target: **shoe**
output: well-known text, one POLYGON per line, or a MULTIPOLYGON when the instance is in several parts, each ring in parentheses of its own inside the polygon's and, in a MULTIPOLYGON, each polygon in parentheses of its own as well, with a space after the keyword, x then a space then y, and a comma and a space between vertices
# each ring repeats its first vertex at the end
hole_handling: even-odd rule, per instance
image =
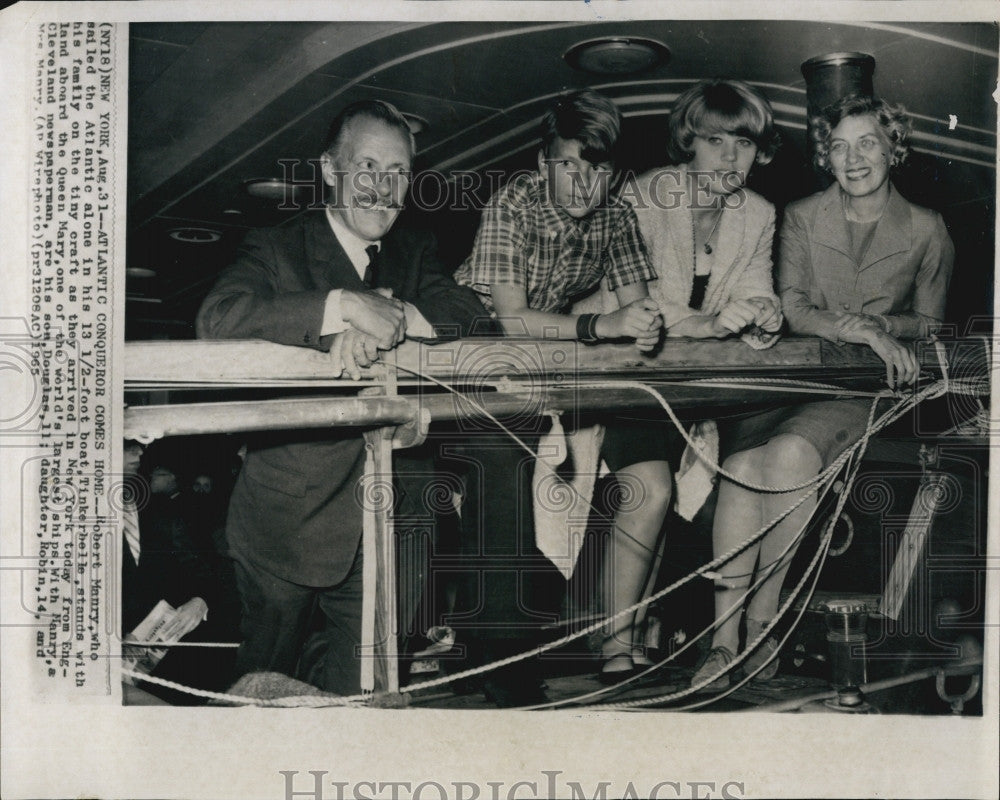
POLYGON ((715 680, 704 686, 699 687, 698 691, 705 692, 722 692, 730 686, 730 676, 725 670, 735 658, 734 653, 726 647, 720 646, 711 649, 691 680, 691 686, 695 686, 714 676, 718 676, 715 680))
POLYGON ((630 679, 643 670, 638 668, 630 654, 626 653, 618 653, 604 661, 602 669, 597 674, 598 680, 605 685, 614 685, 630 679))
MULTIPOLYGON (((754 676, 754 681, 767 681, 773 678, 777 674, 779 667, 779 659, 777 658, 778 644, 774 636, 767 636, 745 660, 743 664, 743 670, 748 676, 764 663, 768 662, 766 666, 754 676)), ((746 619, 746 635, 748 645, 758 638, 768 623, 763 623, 750 619, 746 619)))
POLYGON ((637 647, 633 647, 631 655, 633 663, 639 671, 643 671, 648 668, 653 666, 656 662, 645 653, 645 648, 637 647))
MULTIPOLYGON (((499 708, 512 708, 542 704, 548 702, 537 657, 532 657, 518 661, 483 674, 482 690, 485 697, 499 708)), ((527 650, 534 646, 530 641, 513 639, 511 640, 494 640, 485 643, 484 654, 484 663, 488 664, 527 650)))
MULTIPOLYGON (((508 667, 499 669, 489 674, 482 687, 484 696, 499 708, 515 708, 543 704, 548 702, 541 679, 523 670, 512 670, 508 667)), ((511 666, 517 668, 517 664, 511 666)))

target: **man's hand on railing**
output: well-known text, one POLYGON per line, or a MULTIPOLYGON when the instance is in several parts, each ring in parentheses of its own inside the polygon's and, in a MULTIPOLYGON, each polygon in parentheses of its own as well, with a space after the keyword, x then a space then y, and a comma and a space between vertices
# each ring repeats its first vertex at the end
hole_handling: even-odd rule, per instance
POLYGON ((370 366, 378 357, 379 343, 375 338, 356 329, 352 328, 335 336, 331 347, 330 358, 335 368, 339 369, 338 375, 346 373, 351 380, 359 380, 361 376, 361 369, 370 366))

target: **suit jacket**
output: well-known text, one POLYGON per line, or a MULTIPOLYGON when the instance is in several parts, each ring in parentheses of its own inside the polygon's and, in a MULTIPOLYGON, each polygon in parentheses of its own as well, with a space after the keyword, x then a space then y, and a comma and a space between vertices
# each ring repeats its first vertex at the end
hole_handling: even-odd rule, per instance
MULTIPOLYGON (((231 550, 284 580, 311 586, 328 586, 342 581, 353 561, 361 536, 361 503, 356 491, 363 469, 363 439, 350 427, 320 431, 274 432, 254 439, 234 489, 227 520, 227 539, 231 550)), ((313 212, 286 226, 250 232, 231 267, 224 271, 202 305, 197 318, 198 335, 203 338, 260 338, 279 343, 329 350, 333 336, 319 336, 327 295, 331 289, 363 290, 363 282, 336 239, 323 212, 313 212)), ((396 298, 413 303, 439 334, 466 336, 486 313, 472 289, 457 286, 436 258, 434 238, 425 232, 392 229, 382 240, 377 285, 392 289, 396 298)))
POLYGON ((858 264, 854 258, 839 185, 835 183, 825 190, 788 206, 781 229, 778 279, 784 312, 793 333, 815 335, 836 341, 836 319, 841 312, 879 314, 889 317, 895 333, 903 338, 917 338, 930 334, 943 321, 947 288, 953 267, 954 249, 940 214, 910 203, 893 188, 869 246, 858 264))
MULTIPOLYGON (((772 253, 775 228, 774 207, 755 192, 743 189, 730 196, 720 219, 712 255, 697 252, 698 259, 712 258, 712 267, 702 307, 698 310, 689 307, 695 272, 692 214, 684 197, 683 187, 687 184, 687 171, 683 166, 654 169, 638 177, 628 189, 634 189, 632 200, 649 257, 658 278, 648 283, 649 295, 659 304, 666 329, 693 315, 716 314, 732 300, 766 296, 777 300, 772 279, 772 253)), ((600 310, 607 312, 617 309, 618 305, 612 294, 602 287, 604 301, 600 310)), ((574 312, 585 310, 579 303, 574 312)))

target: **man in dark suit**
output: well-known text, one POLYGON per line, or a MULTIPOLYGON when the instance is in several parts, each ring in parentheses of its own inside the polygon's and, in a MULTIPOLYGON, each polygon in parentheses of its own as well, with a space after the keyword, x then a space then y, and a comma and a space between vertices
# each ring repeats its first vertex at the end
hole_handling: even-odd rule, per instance
MULTIPOLYGON (((234 263, 221 276, 197 315, 198 336, 205 338, 257 338, 331 352, 334 362, 353 375, 382 351, 396 346, 405 335, 466 334, 484 310, 473 292, 457 286, 436 258, 432 236, 424 233, 392 229, 406 193, 415 143, 405 119, 393 106, 374 100, 351 104, 333 121, 321 162, 324 180, 331 190, 327 209, 309 212, 288 225, 249 233, 234 263)), ((362 515, 354 490, 363 470, 363 439, 354 428, 264 434, 252 444, 234 489, 227 522, 227 538, 235 560, 242 605, 242 641, 236 671, 272 670, 294 675, 314 606, 323 614, 329 644, 320 666, 309 674, 321 688, 343 694, 359 692, 360 664, 354 649, 359 644, 362 595, 361 548, 362 515)))
MULTIPOLYGON (((124 497, 122 511, 122 632, 128 636, 163 600, 176 610, 160 632, 165 641, 204 642, 231 641, 231 632, 226 626, 220 603, 221 591, 210 565, 193 539, 179 500, 174 468, 163 457, 163 452, 153 446, 143 455, 143 449, 136 441, 125 441, 123 468, 129 488, 124 497)), ((196 688, 223 691, 232 679, 232 649, 213 647, 173 647, 154 667, 152 675, 196 688)), ((140 683, 143 689, 173 704, 201 704, 204 700, 193 695, 148 683, 140 683)))

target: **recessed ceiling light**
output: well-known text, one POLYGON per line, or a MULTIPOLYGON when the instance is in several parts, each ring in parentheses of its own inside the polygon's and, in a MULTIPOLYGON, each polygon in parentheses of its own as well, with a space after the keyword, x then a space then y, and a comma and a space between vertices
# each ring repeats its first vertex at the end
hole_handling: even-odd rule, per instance
POLYGON ((576 44, 564 53, 563 57, 570 66, 576 69, 595 74, 626 74, 640 72, 667 62, 670 56, 670 49, 661 42, 653 39, 630 37, 601 37, 576 44))
POLYGON ((222 235, 219 231, 207 228, 199 227, 181 227, 168 230, 168 235, 174 240, 185 243, 198 244, 204 244, 216 242, 220 240, 222 235))
POLYGON ((402 116, 406 119, 411 131, 414 135, 418 134, 429 128, 429 122, 424 118, 418 115, 406 112, 402 112, 402 116))
POLYGON ((315 186, 311 183, 294 182, 276 178, 257 178, 244 181, 243 187, 246 193, 255 198, 277 201, 295 201, 297 194, 315 193, 315 186))

